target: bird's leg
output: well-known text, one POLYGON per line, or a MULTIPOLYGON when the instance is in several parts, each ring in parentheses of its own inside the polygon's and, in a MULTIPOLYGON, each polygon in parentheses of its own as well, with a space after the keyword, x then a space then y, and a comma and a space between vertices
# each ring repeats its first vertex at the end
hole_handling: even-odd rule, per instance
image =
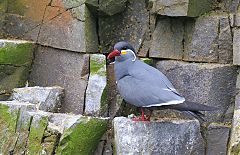
POLYGON ((141 121, 145 121, 144 110, 145 109, 141 108, 141 121))
POLYGON ((146 118, 145 119, 144 110, 145 109, 141 108, 141 117, 138 118, 134 118, 131 120, 136 121, 150 121, 150 117, 146 118))

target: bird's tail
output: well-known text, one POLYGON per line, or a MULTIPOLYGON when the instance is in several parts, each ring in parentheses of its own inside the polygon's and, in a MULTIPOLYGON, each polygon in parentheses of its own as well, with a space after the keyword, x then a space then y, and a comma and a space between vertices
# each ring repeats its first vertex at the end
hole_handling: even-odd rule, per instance
POLYGON ((184 103, 172 105, 168 105, 167 109, 168 108, 171 109, 175 109, 181 111, 182 111, 193 116, 198 119, 203 120, 201 121, 205 121, 204 117, 205 117, 203 113, 199 112, 200 111, 214 111, 219 109, 219 108, 211 106, 201 104, 193 102, 187 101, 184 102, 184 103))

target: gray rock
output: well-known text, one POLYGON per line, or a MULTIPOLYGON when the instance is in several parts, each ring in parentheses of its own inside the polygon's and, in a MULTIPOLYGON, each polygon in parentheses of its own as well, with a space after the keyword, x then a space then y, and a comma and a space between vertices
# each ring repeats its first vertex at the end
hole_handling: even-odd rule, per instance
POLYGON ((105 53, 109 53, 115 43, 121 40, 126 40, 130 42, 135 48, 137 53, 142 44, 146 33, 148 33, 149 27, 149 13, 146 8, 145 0, 129 0, 127 4, 127 7, 125 11, 121 13, 108 17, 100 17, 99 20, 99 31, 100 43, 102 47, 102 52, 105 53))
POLYGON ((212 2, 208 0, 194 1, 196 0, 150 0, 151 12, 156 13, 160 15, 173 16, 184 16, 195 17, 205 13, 211 10, 212 4, 214 2, 212 2))
MULTIPOLYGON (((231 105, 234 104, 234 100, 236 80, 237 76, 236 67, 230 65, 216 64, 207 64, 193 63, 189 63, 178 61, 158 61, 156 64, 156 68, 163 72, 169 79, 180 93, 189 101, 195 102, 212 106, 219 107, 219 110, 210 112, 206 112, 206 117, 208 121, 223 121, 226 112, 231 105)), ((232 115, 231 117, 227 119, 231 119, 232 115)))
MULTIPOLYGON (((65 10, 64 6, 61 2, 62 6, 58 7, 47 6, 45 15, 43 20, 43 24, 40 31, 38 41, 41 45, 45 45, 62 49, 66 49, 72 51, 93 53, 98 51, 98 39, 96 31, 96 23, 95 18, 88 9, 85 4, 79 6, 74 8, 65 10)), ((60 4, 56 2, 53 2, 50 4, 55 5, 54 3, 60 4)))
POLYGON ((104 55, 96 54, 92 54, 94 55, 90 55, 90 74, 88 82, 88 84, 86 92, 85 105, 85 109, 84 113, 90 115, 99 115, 100 110, 101 106, 101 99, 103 91, 106 86, 107 81, 106 78, 106 58, 104 55))
POLYGON ((228 155, 236 155, 240 153, 240 94, 237 94, 235 98, 235 106, 234 113, 232 121, 232 126, 230 136, 229 144, 228 155))
POLYGON ((232 63, 232 36, 231 34, 229 18, 227 14, 213 12, 212 14, 202 16, 196 19, 196 21, 188 20, 186 21, 184 41, 184 60, 191 61, 209 62, 232 63))
POLYGON ((37 41, 38 34, 40 29, 40 25, 42 22, 42 20, 46 6, 49 4, 50 0, 44 0, 35 2, 30 0, 23 1, 19 0, 10 0, 9 2, 8 0, 7 12, 6 16, 4 29, 7 36, 10 36, 14 38, 21 38, 29 40, 37 41), (10 5, 11 3, 13 4, 14 3, 16 5, 10 5))
POLYGON ((219 124, 212 123, 208 126, 207 133, 207 140, 206 151, 206 155, 226 155, 228 147, 228 142, 230 130, 230 126, 229 125, 219 124))
POLYGON ((164 18, 158 18, 156 27, 152 35, 152 39, 149 54, 150 57, 165 58, 178 59, 182 59, 183 51, 183 41, 184 27, 183 19, 181 18, 176 19, 167 17, 162 17, 164 18))
POLYGON ((240 65, 240 43, 239 45, 240 37, 240 29, 234 29, 233 34, 233 64, 238 65, 240 65))
POLYGON ((35 54, 35 58, 32 71, 30 75, 30 85, 35 86, 33 85, 42 86, 53 86, 57 85, 63 87, 65 90, 65 96, 62 104, 62 108, 61 108, 63 112, 71 112, 77 114, 83 113, 84 97, 87 84, 89 60, 89 56, 83 54, 71 52, 64 51, 46 47, 39 47, 35 54))
POLYGON ((37 108, 40 110, 51 112, 59 112, 59 111, 61 107, 61 101, 64 95, 63 92, 63 88, 57 86, 51 87, 41 87, 35 86, 37 87, 31 87, 17 88, 13 89, 13 93, 12 94, 11 99, 14 100, 25 102, 29 102, 37 105, 37 108))
POLYGON ((232 63, 233 58, 233 54, 232 37, 231 29, 229 23, 230 23, 229 18, 228 16, 222 16, 220 17, 219 18, 219 24, 218 48, 218 58, 220 63, 232 63))
POLYGON ((117 0, 119 1, 111 0, 86 0, 86 4, 89 6, 90 10, 96 13, 101 16, 103 15, 107 16, 105 15, 111 16, 118 13, 123 12, 126 8, 126 4, 127 0, 117 0))
POLYGON ((204 145, 202 137, 200 133, 200 123, 196 120, 160 120, 156 122, 136 122, 126 118, 122 117, 116 117, 113 122, 114 128, 115 145, 116 149, 116 154, 132 154, 136 155, 145 154, 165 154, 169 155, 197 154, 201 155, 204 154, 204 145))
MULTIPOLYGON (((218 17, 212 16, 202 16, 196 19, 196 21, 192 28, 194 30, 189 30, 187 31, 192 31, 192 35, 188 36, 190 37, 185 37, 184 52, 184 59, 190 61, 212 62, 217 62, 218 60, 218 49, 217 51, 218 45, 218 31, 219 21, 218 17)), ((192 24, 190 21, 188 28, 191 28, 192 24)))

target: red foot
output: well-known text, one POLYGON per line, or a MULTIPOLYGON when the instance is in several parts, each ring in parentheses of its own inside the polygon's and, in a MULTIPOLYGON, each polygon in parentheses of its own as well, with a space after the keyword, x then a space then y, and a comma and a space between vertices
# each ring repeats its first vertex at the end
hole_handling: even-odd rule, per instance
POLYGON ((146 118, 144 114, 144 110, 142 109, 141 108, 142 113, 141 117, 132 118, 133 121, 150 121, 151 113, 150 114, 150 115, 146 118))

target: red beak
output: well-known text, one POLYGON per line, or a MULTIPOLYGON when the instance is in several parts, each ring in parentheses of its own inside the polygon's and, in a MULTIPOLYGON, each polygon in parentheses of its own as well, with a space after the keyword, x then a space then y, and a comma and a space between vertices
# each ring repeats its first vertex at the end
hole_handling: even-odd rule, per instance
POLYGON ((107 59, 111 59, 115 57, 116 56, 120 56, 121 52, 116 49, 114 50, 108 55, 107 59))

